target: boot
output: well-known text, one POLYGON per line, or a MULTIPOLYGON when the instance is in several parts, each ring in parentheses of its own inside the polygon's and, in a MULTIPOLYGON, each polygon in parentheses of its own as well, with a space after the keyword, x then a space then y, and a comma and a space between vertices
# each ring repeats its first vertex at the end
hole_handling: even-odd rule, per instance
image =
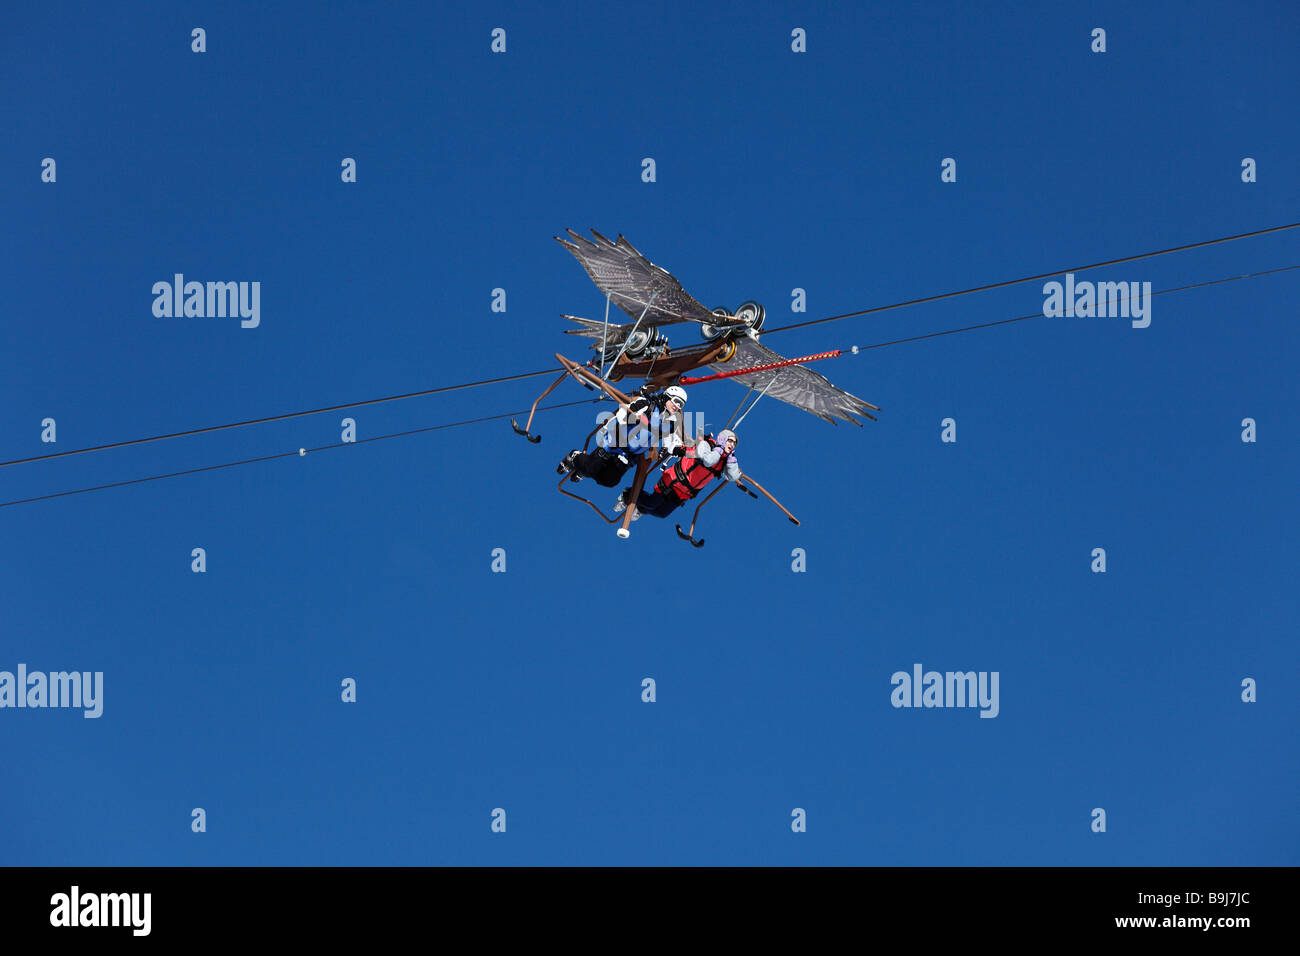
POLYGON ((572 471, 577 459, 582 452, 578 449, 574 449, 567 454, 557 467, 557 474, 565 474, 572 471))

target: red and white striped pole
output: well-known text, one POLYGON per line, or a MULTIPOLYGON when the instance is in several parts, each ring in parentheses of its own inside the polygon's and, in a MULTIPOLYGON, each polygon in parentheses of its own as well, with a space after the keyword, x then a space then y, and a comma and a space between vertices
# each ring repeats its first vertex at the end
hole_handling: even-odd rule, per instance
POLYGON ((770 370, 778 369, 794 365, 822 359, 837 357, 844 353, 842 349, 807 356, 782 360, 778 362, 759 365, 697 377, 682 377, 680 381, 682 385, 689 385, 770 370))

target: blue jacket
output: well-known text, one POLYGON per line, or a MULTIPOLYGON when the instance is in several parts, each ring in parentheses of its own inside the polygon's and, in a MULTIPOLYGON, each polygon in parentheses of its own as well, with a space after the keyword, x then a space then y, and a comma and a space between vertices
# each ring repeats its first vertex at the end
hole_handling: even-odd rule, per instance
POLYGON ((652 447, 657 447, 661 444, 671 444, 668 435, 675 435, 678 419, 674 416, 665 416, 661 409, 651 406, 643 406, 638 408, 639 403, 633 405, 632 409, 620 409, 619 413, 611 416, 597 437, 598 446, 606 451, 616 453, 621 450, 630 455, 642 454, 652 447), (643 416, 648 417, 648 426, 640 423, 643 416), (625 424, 630 420, 632 425, 625 424))

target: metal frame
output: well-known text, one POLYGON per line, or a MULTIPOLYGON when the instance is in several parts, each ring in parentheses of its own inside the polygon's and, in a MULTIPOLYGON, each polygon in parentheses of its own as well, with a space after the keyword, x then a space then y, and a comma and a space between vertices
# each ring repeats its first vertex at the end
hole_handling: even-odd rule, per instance
POLYGON ((540 443, 542 435, 530 432, 539 404, 568 377, 572 376, 586 387, 601 390, 621 404, 630 404, 631 400, 608 383, 627 376, 646 377, 647 384, 656 387, 665 387, 674 383, 685 373, 709 364, 728 361, 735 353, 735 344, 726 340, 699 350, 663 356, 650 361, 630 360, 621 355, 604 376, 598 376, 585 366, 568 359, 559 353, 554 353, 563 368, 559 377, 546 388, 533 403, 526 424, 521 428, 515 418, 510 419, 513 430, 533 443, 540 443))
POLYGON ((676 526, 676 530, 679 537, 690 542, 694 547, 698 548, 703 547, 705 542, 702 538, 698 540, 694 539, 693 535, 700 511, 706 503, 725 486, 726 482, 724 481, 719 483, 697 507, 693 516, 689 532, 683 532, 679 523, 676 526))
MULTIPOLYGON (((705 504, 725 486, 726 481, 721 481, 696 508, 689 531, 683 532, 680 524, 676 525, 676 532, 680 538, 691 543, 696 548, 703 547, 705 542, 703 538, 696 540, 693 535, 701 511, 705 504)), ((754 498, 759 498, 743 482, 748 482, 777 506, 788 518, 794 525, 799 526, 800 522, 776 499, 749 475, 742 473, 741 479, 735 483, 739 489, 754 498)))
MULTIPOLYGON (((531 434, 531 427, 540 403, 569 376, 587 388, 600 391, 622 406, 631 406, 633 399, 612 386, 606 376, 619 372, 618 378, 629 375, 645 377, 648 384, 663 387, 679 380, 684 373, 717 362, 727 362, 735 353, 735 343, 726 337, 700 349, 675 355, 665 355, 647 363, 626 359, 623 349, 607 371, 601 366, 602 375, 598 375, 587 367, 555 353, 563 371, 534 401, 525 426, 521 428, 515 418, 510 419, 513 430, 533 443, 539 443, 542 436, 531 434), (656 364, 662 366, 657 375, 651 375, 656 364)), ((620 524, 615 533, 622 539, 630 538, 630 525, 636 513, 636 505, 650 471, 658 464, 658 458, 647 451, 637 455, 637 467, 630 498, 622 516, 610 517, 591 500, 569 491, 564 487, 571 474, 564 474, 556 488, 561 494, 586 504, 607 524, 620 524)), ((676 525, 677 535, 698 548, 703 546, 704 539, 694 539, 694 532, 701 510, 727 482, 721 481, 697 506, 688 532, 682 531, 680 524, 676 525)), ((746 481, 771 501, 797 526, 801 523, 774 497, 756 481, 744 473, 736 486, 754 498, 758 497, 745 485, 746 481)), ((596 433, 605 426, 603 422, 588 434, 583 445, 584 454, 596 433)), ((758 398, 767 392, 766 387, 758 398)), ((757 404, 757 398, 749 409, 757 404)))
POLYGON ((736 485, 752 497, 757 498, 742 482, 747 482, 755 487, 784 513, 791 522, 797 526, 801 524, 778 500, 749 475, 742 473, 741 479, 736 485))

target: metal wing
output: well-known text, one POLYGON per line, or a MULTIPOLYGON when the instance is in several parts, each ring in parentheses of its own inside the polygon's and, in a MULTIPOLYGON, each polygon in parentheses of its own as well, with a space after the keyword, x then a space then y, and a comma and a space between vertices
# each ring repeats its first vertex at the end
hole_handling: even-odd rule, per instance
MULTIPOLYGON (((645 312, 642 328, 691 321, 719 324, 719 318, 688 294, 671 274, 650 262, 621 235, 613 242, 593 229, 594 242, 570 230, 565 230, 575 241, 571 242, 559 237, 554 237, 578 259, 596 286, 610 297, 611 301, 635 320, 645 312)), ((729 327, 724 320, 719 327, 729 327)))
MULTIPOLYGON (((876 420, 869 412, 874 406, 834 386, 823 376, 804 365, 793 365, 780 369, 757 372, 750 375, 734 376, 731 380, 761 392, 766 388, 765 394, 807 411, 835 425, 837 418, 861 426, 852 414, 876 420)), ((730 371, 782 361, 783 357, 745 335, 735 338, 737 350, 731 361, 710 366, 716 371, 730 371)))
POLYGON ((620 346, 631 331, 633 327, 632 323, 604 325, 602 321, 565 314, 562 317, 578 324, 580 328, 564 330, 566 334, 583 336, 593 339, 592 350, 600 351, 602 341, 611 346, 620 346))

